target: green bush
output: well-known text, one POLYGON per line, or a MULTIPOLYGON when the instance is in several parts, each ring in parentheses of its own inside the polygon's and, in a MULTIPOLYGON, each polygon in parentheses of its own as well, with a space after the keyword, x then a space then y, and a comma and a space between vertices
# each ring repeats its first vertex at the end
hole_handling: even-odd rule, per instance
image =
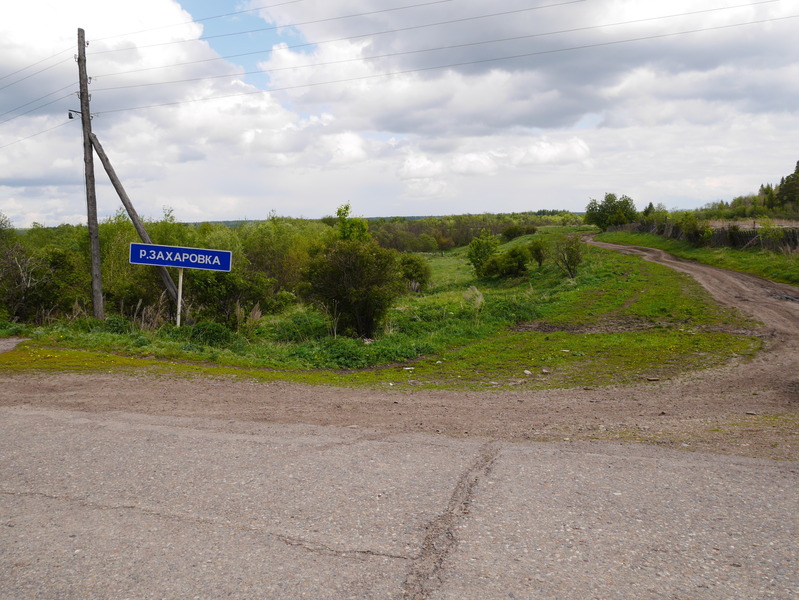
POLYGON ((13 323, 6 321, 0 321, 0 337, 7 337, 18 336, 23 332, 24 328, 23 324, 17 323, 13 323))
POLYGON ((501 277, 501 278, 518 277, 525 274, 528 269, 528 264, 531 260, 531 256, 529 250, 523 246, 516 246, 508 250, 497 255, 492 256, 483 267, 483 271, 486 276, 501 277))
POLYGON ((238 339, 235 333, 220 323, 205 321, 197 324, 192 327, 189 339, 194 342, 200 344, 215 347, 222 347, 229 346, 238 339))
POLYGON ((109 315, 106 319, 103 325, 103 329, 111 333, 120 334, 128 334, 133 332, 134 326, 128 319, 121 315, 109 315))
POLYGON ((473 267, 476 274, 481 277, 486 275, 486 267, 491 258, 496 252, 499 245, 499 240, 487 230, 483 229, 478 237, 476 237, 469 243, 467 251, 467 258, 473 267))
POLYGON ((574 279, 577 272, 577 267, 582 263, 582 250, 583 244, 578 236, 574 235, 568 236, 560 236, 556 239, 552 253, 552 258, 555 263, 569 278, 574 279))
POLYGON ((307 285, 305 291, 306 297, 323 308, 331 320, 334 338, 338 331, 368 338, 373 337, 391 305, 401 293, 403 283, 399 271, 396 251, 381 248, 374 240, 354 239, 340 239, 329 243, 312 257, 304 274, 307 285))
POLYGON ((541 237, 537 237, 528 244, 527 248, 533 261, 535 261, 540 269, 549 253, 549 249, 547 244, 541 237))
POLYGON ((432 276, 432 269, 429 263, 424 257, 414 254, 403 254, 400 258, 400 271, 408 289, 415 292, 422 292, 429 286, 432 276))

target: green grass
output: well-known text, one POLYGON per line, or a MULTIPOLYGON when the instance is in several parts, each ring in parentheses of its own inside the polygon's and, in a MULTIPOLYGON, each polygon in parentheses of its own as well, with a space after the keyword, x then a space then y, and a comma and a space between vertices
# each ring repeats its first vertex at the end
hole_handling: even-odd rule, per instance
POLYGON ((744 250, 738 250, 730 248, 697 248, 685 242, 661 237, 653 234, 616 232, 598 234, 595 240, 611 243, 642 246, 661 249, 681 258, 693 260, 706 264, 755 275, 779 282, 799 286, 799 254, 786 254, 755 248, 744 250))
POLYGON ((690 277, 635 257, 586 246, 584 261, 573 281, 549 263, 516 280, 476 280, 460 249, 432 257, 433 286, 427 293, 404 296, 388 315, 384 332, 370 343, 354 339, 329 337, 322 315, 302 308, 266 318, 245 337, 239 333, 213 347, 199 342, 189 328, 164 327, 161 331, 140 331, 116 321, 113 332, 100 322, 60 323, 49 327, 8 330, 6 335, 23 334, 33 339, 12 352, 0 354, 0 373, 57 370, 124 370, 193 375, 232 376, 330 385, 379 386, 397 388, 497 389, 522 386, 531 389, 623 383, 668 377, 688 370, 720 364, 736 356, 749 356, 761 346, 758 338, 733 332, 756 327, 736 312, 720 307, 690 277))

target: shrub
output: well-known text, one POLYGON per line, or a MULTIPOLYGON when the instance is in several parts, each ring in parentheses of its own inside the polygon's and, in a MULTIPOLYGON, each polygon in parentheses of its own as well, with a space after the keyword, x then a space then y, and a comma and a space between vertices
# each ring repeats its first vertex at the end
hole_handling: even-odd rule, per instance
POLYGON ((110 315, 105 321, 102 328, 111 333, 120 334, 128 334, 133 332, 134 328, 133 324, 128 319, 121 315, 110 315))
POLYGON ((432 269, 429 263, 424 257, 413 254, 405 254, 400 257, 400 261, 399 265, 402 276, 408 289, 415 292, 419 292, 423 291, 429 286, 432 276, 432 269))
POLYGON ((223 325, 215 322, 205 321, 194 325, 191 329, 190 340, 203 345, 218 347, 222 347, 232 344, 236 339, 236 334, 223 325))
POLYGON ((485 268, 488 262, 495 253, 500 241, 488 231, 483 229, 478 237, 476 237, 469 243, 467 251, 467 259, 472 265, 477 275, 481 277, 486 275, 485 268))
POLYGON ((531 259, 529 250, 523 246, 517 246, 506 251, 491 257, 484 266, 484 274, 487 276, 504 277, 503 278, 520 276, 527 272, 529 263, 531 259))
POLYGON ((582 243, 579 237, 575 235, 569 236, 561 236, 556 239, 552 255, 553 261, 568 277, 572 279, 576 276, 577 268, 582 261, 582 243))
POLYGON ((527 248, 531 256, 531 259, 535 261, 540 269, 542 266, 549 252, 546 242, 540 238, 535 238, 528 244, 527 248))
POLYGON ((509 242, 525 234, 526 232, 525 228, 520 225, 512 225, 504 229, 502 233, 502 237, 505 242, 509 242))
POLYGON ((330 317, 333 336, 337 335, 338 330, 350 331, 361 337, 372 338, 382 320, 394 301, 401 293, 403 284, 399 271, 396 251, 381 248, 375 241, 368 239, 337 239, 329 243, 312 257, 304 274, 307 283, 305 294, 311 300, 317 302, 330 317))

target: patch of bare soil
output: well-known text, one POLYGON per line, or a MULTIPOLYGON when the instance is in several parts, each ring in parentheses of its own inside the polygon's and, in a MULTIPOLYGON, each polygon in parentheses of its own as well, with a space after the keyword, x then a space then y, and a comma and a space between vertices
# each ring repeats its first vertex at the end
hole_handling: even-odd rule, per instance
POLYGON ((692 275, 720 302, 739 309, 763 322, 764 349, 755 359, 734 361, 721 367, 693 372, 674 379, 629 386, 535 391, 471 392, 431 391, 399 392, 204 378, 170 379, 164 377, 74 373, 0 376, 0 405, 44 406, 87 411, 116 411, 240 421, 321 425, 373 429, 391 433, 423 432, 458 437, 477 437, 515 441, 573 441, 596 440, 646 443, 681 449, 785 460, 799 460, 799 301, 799 288, 676 259, 660 251, 596 243, 624 252, 634 253, 692 275))

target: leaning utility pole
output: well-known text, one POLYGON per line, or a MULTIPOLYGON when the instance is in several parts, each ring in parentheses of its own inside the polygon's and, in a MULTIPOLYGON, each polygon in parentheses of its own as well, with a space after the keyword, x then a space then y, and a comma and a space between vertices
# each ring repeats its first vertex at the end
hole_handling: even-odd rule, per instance
MULTIPOLYGON (((153 243, 142 222, 113 167, 97 136, 92 132, 90 138, 95 151, 96 151, 104 168, 128 213, 131 220, 142 241, 147 244, 153 243)), ((167 291, 177 306, 177 312, 180 313, 181 309, 178 290, 170 274, 164 266, 158 266, 159 272, 165 287, 167 291)))
POLYGON ((97 216, 95 182, 93 160, 93 152, 91 138, 91 119, 85 49, 86 45, 84 29, 78 28, 78 53, 77 60, 79 72, 80 100, 82 126, 88 226, 90 243, 91 259, 92 294, 94 317, 98 319, 104 319, 104 312, 100 258, 99 230, 97 216))

